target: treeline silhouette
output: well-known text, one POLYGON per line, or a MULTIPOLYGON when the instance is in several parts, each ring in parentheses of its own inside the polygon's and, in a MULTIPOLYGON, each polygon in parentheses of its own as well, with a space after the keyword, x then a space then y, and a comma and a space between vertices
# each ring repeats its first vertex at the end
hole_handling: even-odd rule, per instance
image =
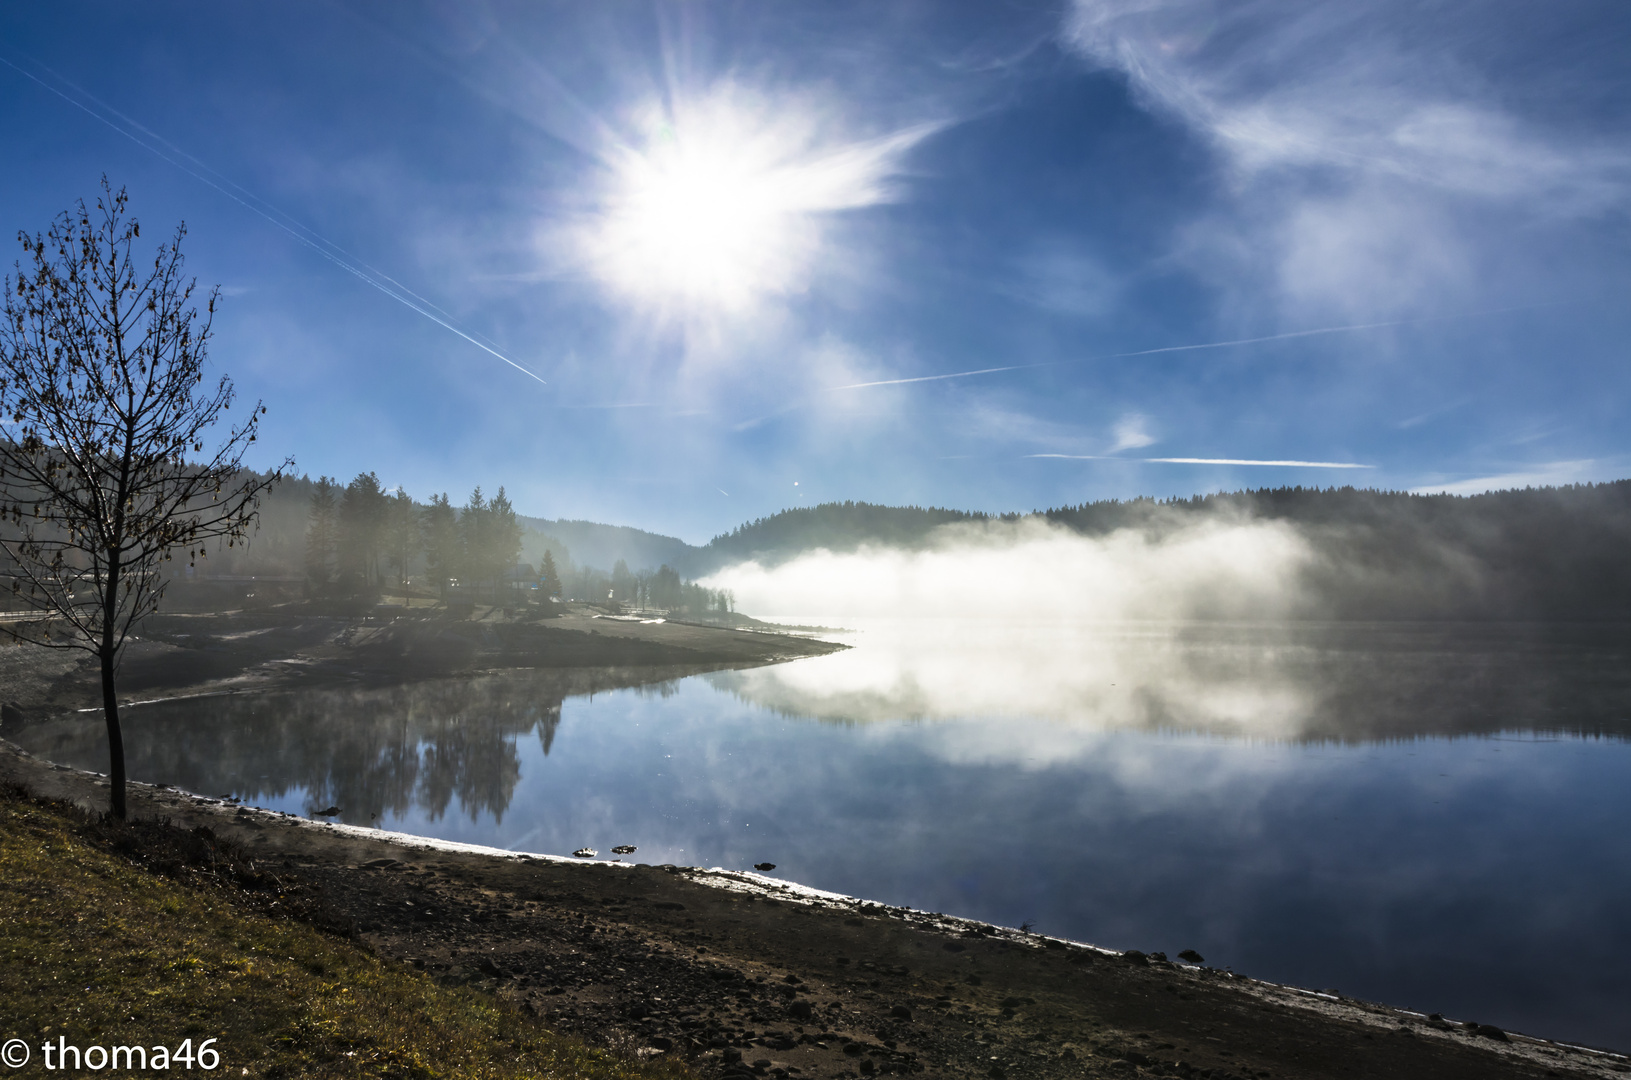
POLYGON ((846 553, 865 545, 913 548, 922 545, 934 530, 948 524, 992 519, 990 514, 941 508, 893 507, 864 502, 844 501, 790 509, 749 522, 693 551, 693 566, 708 570, 751 559, 774 563, 803 551, 820 549, 846 553))
POLYGON ((1282 487, 1168 499, 1101 500, 1026 514, 999 514, 842 502, 789 510, 746 524, 698 549, 691 567, 701 573, 750 558, 771 566, 814 548, 848 553, 868 545, 919 549, 949 540, 941 527, 956 523, 1048 521, 1092 538, 1132 529, 1157 539, 1206 521, 1275 522, 1293 526, 1312 548, 1315 558, 1299 572, 1302 609, 1308 616, 1337 619, 1462 619, 1631 620, 1631 479, 1602 483, 1511 490, 1468 496, 1346 488, 1282 487))
POLYGON ((1106 500, 1046 511, 1040 516, 1092 537, 1130 528, 1160 534, 1207 517, 1286 523, 1296 527, 1313 547, 1318 559, 1302 572, 1309 613, 1334 618, 1618 620, 1631 618, 1631 479, 1609 482, 1499 491, 1470 496, 1382 491, 1350 487, 1326 488, 1283 487, 1165 500, 1106 500))
MULTIPOLYGON (((373 602, 385 591, 485 603, 506 603, 552 598, 660 609, 704 618, 733 613, 734 595, 688 581, 669 563, 632 569, 623 557, 603 566, 577 562, 552 525, 572 525, 586 542, 614 537, 631 553, 652 555, 693 550, 682 542, 633 529, 580 522, 553 523, 517 515, 502 486, 489 498, 478 485, 460 506, 444 492, 419 503, 401 488, 387 490, 372 471, 343 484, 328 476, 287 478, 261 500, 258 531, 246 543, 213 548, 193 566, 173 570, 170 609, 209 608, 237 602, 246 592, 261 604, 303 596, 373 602), (640 543, 642 537, 667 543, 640 543)), ((607 552, 598 550, 589 556, 599 564, 607 552)))
POLYGON ((697 549, 682 540, 628 526, 609 525, 577 519, 550 519, 522 516, 521 523, 568 548, 579 562, 610 573, 620 559, 629 568, 651 568, 667 565, 683 572, 689 565, 689 556, 697 549))
MULTIPOLYGON (((666 567, 631 569, 629 558, 600 570, 595 552, 578 561, 562 540, 531 525, 567 525, 522 517, 518 573, 530 569, 536 579, 547 557, 557 566, 561 596, 668 608, 693 607, 699 612, 732 608, 731 598, 685 581, 749 559, 772 565, 817 548, 846 553, 867 545, 915 549, 948 541, 947 526, 1046 521, 1092 538, 1132 529, 1156 539, 1207 521, 1272 522, 1292 527, 1306 540, 1315 557, 1298 572, 1302 610, 1311 617, 1339 619, 1446 619, 1631 620, 1631 479, 1602 483, 1503 491, 1467 496, 1347 488, 1280 487, 1166 499, 1099 500, 1026 514, 999 514, 849 501, 794 508, 749 522, 698 547, 638 530, 573 521, 571 535, 587 544, 604 538, 629 556, 661 557, 666 567)), ((310 505, 319 483, 304 477, 283 482, 262 504, 261 528, 248 545, 211 552, 199 571, 217 574, 279 573, 303 580, 310 505)), ((423 550, 408 564, 410 576, 427 568, 423 550)), ((386 575, 396 572, 393 554, 383 559, 386 575)))

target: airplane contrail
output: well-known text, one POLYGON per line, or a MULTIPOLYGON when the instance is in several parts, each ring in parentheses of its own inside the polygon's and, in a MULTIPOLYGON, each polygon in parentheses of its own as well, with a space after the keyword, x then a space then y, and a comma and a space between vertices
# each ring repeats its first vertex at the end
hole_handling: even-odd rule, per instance
MULTIPOLYGON (((1481 312, 1447 316, 1439 316, 1309 329, 1256 337, 1215 342, 1170 346, 1110 354, 994 367, 923 376, 869 381, 825 388, 827 393, 883 386, 900 385, 964 378, 982 375, 1034 369, 1071 364, 1181 352, 1217 349, 1307 337, 1402 326, 1489 313, 1481 312)), ((1524 308, 1545 305, 1525 305, 1524 308)))
POLYGON ((1356 463, 1326 462, 1295 460, 1214 459, 1202 458, 1167 457, 1156 458, 1132 459, 1153 463, 1196 464, 1218 465, 1294 467, 1336 469, 1374 469, 1375 465, 1356 463))
POLYGON ((338 246, 233 182, 130 117, 118 111, 38 61, 32 61, 64 85, 146 137, 151 143, 1 55, 0 62, 155 155, 276 226, 332 263, 395 300, 546 386, 547 382, 494 347, 453 324, 445 312, 394 279, 354 258, 338 246), (177 158, 182 158, 198 167, 193 168, 177 158), (159 142, 169 153, 153 145, 159 142))
POLYGON ((1181 457, 1123 457, 1112 455, 1080 455, 1056 453, 1038 453, 1024 456, 1036 459, 1094 460, 1148 463, 1194 464, 1215 465, 1318 468, 1339 469, 1372 469, 1377 467, 1371 464, 1292 460, 1236 459, 1181 457))

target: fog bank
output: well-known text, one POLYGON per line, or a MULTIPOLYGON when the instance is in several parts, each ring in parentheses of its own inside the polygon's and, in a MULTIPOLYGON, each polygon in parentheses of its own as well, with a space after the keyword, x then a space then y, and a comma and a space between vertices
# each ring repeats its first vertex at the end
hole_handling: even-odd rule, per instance
POLYGON ((968 718, 988 722, 977 739, 988 751, 1040 761, 1077 754, 1086 733, 1120 729, 1186 731, 1247 738, 1360 740, 1540 729, 1626 735, 1631 674, 1631 629, 1577 624, 1325 621, 1334 573, 1342 573, 1356 595, 1412 590, 1409 574, 1354 572, 1296 525, 1214 516, 1166 530, 1120 530, 1095 538, 1035 519, 945 525, 918 549, 867 547, 848 553, 814 551, 773 566, 742 562, 705 580, 708 585, 733 589, 743 610, 850 629, 838 638, 856 648, 834 656, 708 677, 717 687, 790 715, 843 723, 968 718), (1035 721, 1053 725, 1053 735, 1040 738, 1035 721))
POLYGON ((988 521, 957 524, 936 529, 927 548, 919 550, 865 546, 854 552, 813 551, 771 567, 752 561, 730 566, 703 580, 708 587, 733 589, 742 611, 789 612, 827 619, 927 616, 1086 621, 1281 618, 1299 613, 1297 578, 1314 557, 1311 548, 1294 527, 1285 523, 1207 519, 1158 535, 1132 528, 1093 538, 1034 517, 1015 522, 988 521))

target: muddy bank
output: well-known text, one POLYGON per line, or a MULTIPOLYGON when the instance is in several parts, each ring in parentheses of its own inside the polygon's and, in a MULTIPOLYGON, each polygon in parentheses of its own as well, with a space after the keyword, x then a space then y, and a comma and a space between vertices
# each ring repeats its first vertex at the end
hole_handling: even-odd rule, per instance
MULTIPOLYGON (((134 784, 131 813, 230 836, 280 873, 293 873, 320 889, 325 905, 378 950, 452 981, 473 983, 525 1005, 553 1025, 628 1053, 683 1057, 708 1076, 861 1077, 882 1074, 1003 1078, 1161 1075, 1226 1080, 1237 1077, 1473 1077, 1614 1076, 1631 1071, 1627 1060, 1445 1019, 1275 986, 1159 957, 1121 956, 1077 944, 814 892, 761 875, 640 864, 544 858, 445 845, 291 817, 134 784)), ((16 781, 40 794, 100 807, 106 795, 101 778, 39 761, 6 744, 0 746, 0 781, 16 781)))
MULTIPOLYGON (((491 610, 471 619, 410 612, 359 617, 312 614, 295 605, 267 611, 154 616, 128 644, 117 679, 123 702, 173 696, 339 685, 392 685, 486 671, 521 669, 579 672, 569 679, 577 693, 627 687, 714 670, 757 666, 839 651, 845 646, 794 634, 692 624, 613 619, 577 605, 556 618, 509 617, 491 610)), ((0 702, 11 703, 10 721, 40 719, 101 703, 98 668, 84 653, 8 643, 0 646, 0 702)))

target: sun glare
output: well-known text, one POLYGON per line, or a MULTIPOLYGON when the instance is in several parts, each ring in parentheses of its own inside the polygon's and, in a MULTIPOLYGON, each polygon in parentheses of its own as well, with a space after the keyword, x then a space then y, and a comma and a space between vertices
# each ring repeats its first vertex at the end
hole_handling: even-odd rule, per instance
POLYGON ((765 99, 728 88, 705 99, 653 114, 638 145, 618 147, 611 155, 611 174, 600 210, 584 236, 586 253, 598 278, 621 294, 655 306, 741 310, 765 296, 802 291, 824 252, 824 217, 888 200, 888 181, 902 152, 923 136, 916 130, 865 143, 823 139, 822 126, 810 108, 788 105, 773 109, 765 99))

